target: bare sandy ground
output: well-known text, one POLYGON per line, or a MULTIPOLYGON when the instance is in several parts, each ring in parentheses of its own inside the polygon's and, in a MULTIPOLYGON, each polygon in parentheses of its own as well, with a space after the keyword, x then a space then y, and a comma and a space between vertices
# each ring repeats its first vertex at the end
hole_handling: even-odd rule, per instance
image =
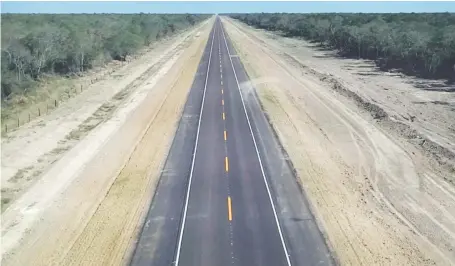
POLYGON ((453 153, 455 145, 454 128, 454 104, 455 94, 443 91, 451 89, 433 85, 424 89, 430 82, 377 72, 370 63, 363 61, 339 59, 332 57, 301 40, 293 40, 251 28, 239 22, 224 17, 226 30, 235 45, 260 98, 262 105, 297 171, 299 181, 307 195, 314 213, 337 260, 343 265, 455 265, 455 215, 454 160, 453 153), (418 89, 411 84, 420 84, 418 89))
POLYGON ((56 110, 8 134, 2 141, 1 171, 2 175, 1 185, 2 189, 2 211, 11 204, 25 191, 38 180, 49 167, 76 144, 93 129, 111 117, 113 112, 124 102, 126 97, 132 93, 140 86, 154 81, 149 80, 152 76, 163 75, 158 71, 191 41, 191 37, 199 31, 199 26, 188 31, 162 41, 145 50, 141 57, 113 72, 104 73, 104 78, 88 87, 80 94, 64 103, 56 110))
MULTIPOLYGON (((157 61, 162 63, 154 67, 148 59, 137 64, 138 72, 135 77, 130 77, 129 71, 125 70, 126 77, 118 77, 110 81, 112 86, 122 82, 126 87, 125 93, 108 93, 114 88, 106 86, 106 94, 100 97, 98 93, 81 101, 79 105, 100 102, 99 109, 108 108, 113 101, 115 107, 113 111, 104 116, 98 125, 80 138, 71 138, 75 143, 61 158, 46 169, 35 184, 18 198, 2 215, 2 265, 46 265, 118 265, 124 263, 131 250, 131 244, 139 229, 142 217, 153 194, 161 166, 164 161, 186 98, 193 79, 213 22, 212 19, 199 27, 182 35, 163 47, 170 49, 157 61), (136 85, 131 85, 122 79, 130 79, 136 85)), ((65 121, 79 120, 70 115, 75 112, 67 109, 62 115, 69 113, 65 121)), ((58 124, 53 131, 64 130, 67 125, 58 124)), ((60 136, 65 137, 75 129, 79 129, 77 125, 60 136)), ((95 119, 101 114, 93 107, 95 119)), ((80 125, 89 119, 79 119, 80 125)), ((44 139, 57 137, 52 135, 44 139)), ((79 106, 75 103, 74 108, 79 106)))

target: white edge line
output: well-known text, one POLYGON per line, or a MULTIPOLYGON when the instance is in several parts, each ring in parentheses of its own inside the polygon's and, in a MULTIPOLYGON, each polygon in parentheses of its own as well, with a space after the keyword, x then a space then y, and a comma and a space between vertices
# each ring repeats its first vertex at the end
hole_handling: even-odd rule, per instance
POLYGON ((248 114, 247 113, 244 101, 242 94, 240 90, 240 86, 238 80, 234 66, 233 67, 232 57, 229 50, 224 32, 222 25, 221 29, 231 64, 238 89, 241 99, 244 111, 248 124, 250 132, 255 148, 262 174, 268 194, 269 198, 273 211, 276 223, 277 223, 278 230, 284 251, 286 256, 287 264, 291 266, 290 258, 287 249, 282 232, 281 228, 276 211, 276 210, 266 178, 261 159, 259 153, 257 145, 252 129, 248 114))
POLYGON ((180 227, 180 233, 179 237, 177 250, 175 258, 175 265, 177 266, 179 263, 179 259, 182 241, 186 218, 187 212, 192 181, 193 173, 194 168, 199 136, 201 122, 204 105, 208 79, 211 59, 216 28, 216 22, 214 25, 214 29, 212 37, 212 41, 210 51, 208 64, 207 71, 204 88, 203 95, 199 117, 197 132, 193 154, 192 164, 191 167, 189 180, 185 203, 183 216, 182 223, 180 227))

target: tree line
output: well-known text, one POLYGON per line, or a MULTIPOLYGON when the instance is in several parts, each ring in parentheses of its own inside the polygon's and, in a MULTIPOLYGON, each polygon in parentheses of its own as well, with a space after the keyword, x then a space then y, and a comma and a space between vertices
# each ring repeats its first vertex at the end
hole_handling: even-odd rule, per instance
POLYGON ((260 14, 230 14, 229 16, 252 26, 268 30, 282 32, 285 36, 294 37, 301 37, 332 49, 336 49, 341 56, 369 59, 375 60, 377 65, 383 70, 398 69, 407 74, 427 78, 437 78, 446 79, 450 82, 455 82, 455 13, 407 13, 385 14, 345 13, 308 14, 262 13, 260 14))
POLYGON ((83 72, 95 66, 103 65, 111 60, 125 60, 127 56, 159 39, 191 26, 208 18, 208 15, 183 14, 30 14, 2 14, 1 25, 1 96, 3 101, 12 95, 33 89, 34 85, 45 75, 71 75, 83 72))

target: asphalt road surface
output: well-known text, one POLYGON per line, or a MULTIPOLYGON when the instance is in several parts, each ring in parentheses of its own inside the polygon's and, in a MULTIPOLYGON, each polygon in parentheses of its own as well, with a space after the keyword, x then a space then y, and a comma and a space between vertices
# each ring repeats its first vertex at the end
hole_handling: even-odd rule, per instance
POLYGON ((255 265, 331 265, 335 263, 309 209, 304 193, 300 190, 287 157, 278 142, 262 111, 248 77, 222 25, 221 20, 217 17, 206 46, 169 154, 134 253, 131 258, 131 265, 192 265, 196 266, 255 265))

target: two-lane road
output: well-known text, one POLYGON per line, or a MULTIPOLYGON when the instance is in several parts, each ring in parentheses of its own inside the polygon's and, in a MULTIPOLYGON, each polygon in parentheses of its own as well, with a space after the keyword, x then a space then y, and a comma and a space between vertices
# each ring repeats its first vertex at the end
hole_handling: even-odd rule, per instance
POLYGON ((132 265, 272 265, 330 265, 332 261, 321 235, 308 211, 304 197, 298 188, 289 166, 283 161, 281 152, 255 98, 245 100, 241 87, 248 79, 222 26, 221 20, 217 17, 196 77, 158 187, 132 260, 132 265), (273 176, 277 170, 279 175, 273 176))
POLYGON ((250 265, 287 265, 286 249, 282 240, 279 225, 276 220, 272 201, 269 196, 253 137, 240 94, 220 20, 215 22, 211 61, 201 119, 200 129, 191 181, 180 234, 176 259, 178 265, 250 265))

